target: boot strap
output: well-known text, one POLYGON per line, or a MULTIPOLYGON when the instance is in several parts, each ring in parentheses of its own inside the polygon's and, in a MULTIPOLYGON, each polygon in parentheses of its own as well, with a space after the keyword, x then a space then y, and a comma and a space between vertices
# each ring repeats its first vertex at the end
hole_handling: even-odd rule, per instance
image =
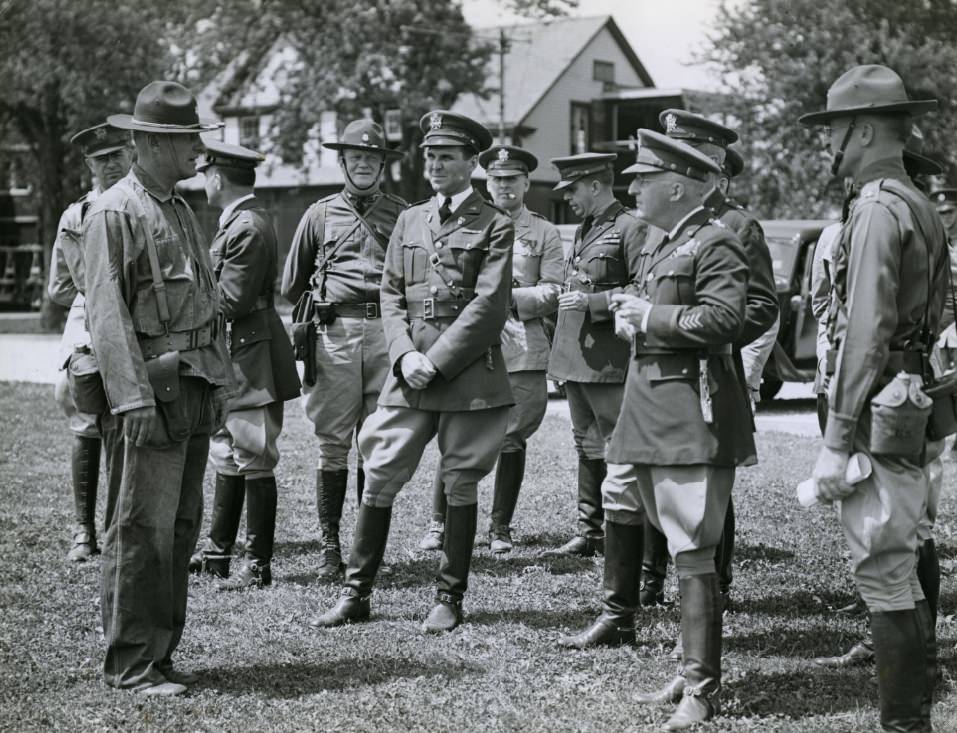
POLYGON ((457 598, 451 594, 440 590, 436 595, 436 602, 445 603, 453 606, 458 609, 461 609, 462 605, 462 598, 457 598))
POLYGON ((351 587, 343 587, 340 593, 340 598, 353 598, 362 601, 367 600, 371 597, 371 593, 363 595, 351 587))
POLYGON ((696 687, 690 685, 686 685, 683 692, 684 696, 690 696, 702 698, 714 707, 719 691, 720 693, 720 683, 717 683, 713 690, 709 691, 705 690, 706 685, 702 684, 696 687))

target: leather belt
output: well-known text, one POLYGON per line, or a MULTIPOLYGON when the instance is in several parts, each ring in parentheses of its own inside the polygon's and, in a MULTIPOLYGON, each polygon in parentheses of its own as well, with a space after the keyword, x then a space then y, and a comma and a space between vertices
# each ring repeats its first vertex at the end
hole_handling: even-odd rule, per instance
POLYGON ((407 301, 407 311, 408 317, 429 320, 441 318, 454 318, 458 316, 470 301, 466 299, 448 300, 440 300, 433 298, 427 298, 420 301, 407 301))
MULTIPOLYGON (((929 375, 932 371, 930 366, 929 357, 920 351, 906 350, 890 350, 888 356, 888 360, 886 370, 896 373, 902 371, 906 373, 922 375, 929 375)), ((825 372, 826 376, 832 376, 836 369, 838 349, 831 349, 826 353, 825 372)))
POLYGON ((710 356, 730 356, 733 352, 732 344, 729 343, 700 349, 669 349, 661 347, 648 347, 642 344, 636 344, 635 347, 634 357, 638 357, 662 355, 683 355, 696 356, 706 353, 710 356))
POLYGON ((140 337, 139 342, 143 357, 147 360, 168 352, 177 351, 183 352, 205 347, 212 343, 213 337, 212 325, 208 324, 200 328, 187 331, 174 331, 167 334, 155 337, 140 337))
POLYGON ((340 316, 351 317, 359 317, 369 319, 381 318, 381 313, 380 304, 377 302, 367 302, 363 303, 333 303, 335 313, 340 316))

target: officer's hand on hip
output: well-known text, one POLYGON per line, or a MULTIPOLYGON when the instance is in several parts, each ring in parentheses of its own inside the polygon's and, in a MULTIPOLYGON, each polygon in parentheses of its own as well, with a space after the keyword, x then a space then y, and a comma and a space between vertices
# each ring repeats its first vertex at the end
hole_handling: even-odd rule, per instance
POLYGON ((412 351, 403 355, 400 365, 403 378, 410 387, 417 390, 425 389, 435 376, 437 371, 433 363, 422 352, 412 351))
POLYGON ((636 327, 626 318, 619 313, 616 313, 614 321, 615 331, 617 337, 625 341, 631 342, 634 338, 637 331, 636 327))
POLYGON ((158 417, 156 409, 153 405, 134 409, 123 413, 124 427, 124 432, 126 440, 136 446, 143 446, 150 438, 153 430, 154 422, 158 417))
POLYGON ((830 502, 841 500, 853 493, 854 489, 845 479, 850 454, 823 446, 820 451, 812 475, 816 484, 817 497, 823 501, 830 502))
POLYGON ((570 291, 559 295, 558 306, 560 311, 586 311, 588 308, 588 295, 581 291, 570 291))

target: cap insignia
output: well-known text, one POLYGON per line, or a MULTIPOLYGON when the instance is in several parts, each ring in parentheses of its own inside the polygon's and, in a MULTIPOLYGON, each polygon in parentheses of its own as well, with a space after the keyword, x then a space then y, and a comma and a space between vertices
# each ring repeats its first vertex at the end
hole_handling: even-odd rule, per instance
POLYGON ((436 130, 441 129, 443 125, 442 116, 440 113, 436 112, 430 115, 430 130, 436 130))
POLYGON ((943 202, 947 200, 946 199, 946 194, 940 193, 937 197, 938 202, 944 203, 943 202))
POLYGON ((666 129, 666 133, 672 133, 678 130, 678 120, 676 114, 670 113, 665 117, 666 129))
POLYGON ((99 140, 106 139, 108 133, 106 127, 100 127, 94 130, 94 136, 99 140))
POLYGON ((368 143, 370 138, 368 132, 364 132, 361 137, 361 141, 364 143, 368 143))
POLYGON ((509 152, 506 148, 501 148, 498 152, 497 156, 498 160, 503 162, 509 160, 509 152))

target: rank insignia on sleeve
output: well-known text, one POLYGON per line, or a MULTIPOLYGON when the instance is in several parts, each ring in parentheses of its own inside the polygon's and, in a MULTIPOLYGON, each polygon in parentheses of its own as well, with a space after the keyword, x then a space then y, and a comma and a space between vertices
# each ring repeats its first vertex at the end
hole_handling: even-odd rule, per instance
POLYGON ((683 330, 688 331, 693 331, 702 328, 703 324, 702 319, 702 313, 695 311, 693 312, 687 312, 678 318, 678 327, 683 330))

